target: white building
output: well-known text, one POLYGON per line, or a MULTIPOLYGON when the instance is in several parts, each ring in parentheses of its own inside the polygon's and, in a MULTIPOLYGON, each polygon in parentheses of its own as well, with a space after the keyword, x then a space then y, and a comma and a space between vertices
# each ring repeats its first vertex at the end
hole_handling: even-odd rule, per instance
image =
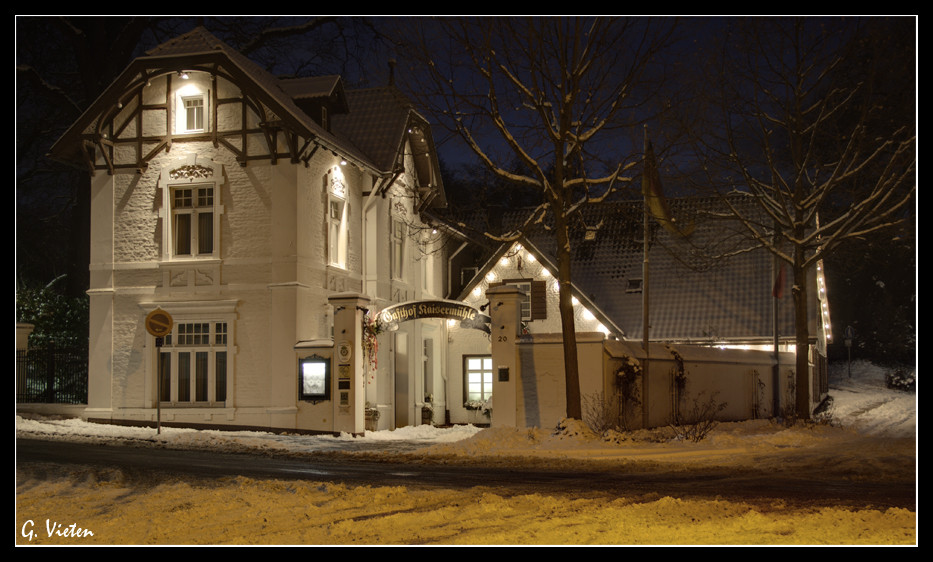
POLYGON ((379 350, 380 371, 366 372, 358 340, 347 343, 334 329, 335 296, 359 297, 359 315, 399 302, 443 296, 444 261, 423 250, 421 210, 445 202, 429 125, 393 87, 346 92, 339 76, 278 80, 200 27, 154 49, 132 63, 53 147, 52 157, 90 172, 91 216, 89 404, 85 414, 91 420, 320 431, 361 430, 363 405, 377 412, 379 428, 420 422, 423 397, 440 384, 446 325, 441 319, 405 324, 379 350), (336 350, 354 353, 356 377, 333 378, 319 394, 308 379, 319 365, 300 367, 308 357, 321 357, 329 365, 336 350), (147 314, 161 309, 174 321, 172 331, 159 342, 146 328, 147 314), (338 421, 349 410, 349 424, 338 421))

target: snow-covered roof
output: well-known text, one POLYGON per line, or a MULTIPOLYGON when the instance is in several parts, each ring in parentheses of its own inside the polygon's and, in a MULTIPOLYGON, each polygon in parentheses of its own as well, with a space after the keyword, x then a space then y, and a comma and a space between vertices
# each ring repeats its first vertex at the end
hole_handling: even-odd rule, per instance
POLYGON ((437 193, 444 202, 443 184, 428 122, 417 111, 409 99, 394 86, 350 90, 346 93, 349 109, 348 113, 332 116, 333 130, 339 135, 350 140, 384 173, 395 172, 407 140, 414 166, 421 187, 437 187, 437 193))
MULTIPOLYGON (((774 335, 774 306, 777 302, 778 332, 783 339, 794 335, 793 302, 789 283, 780 298, 771 297, 777 270, 772 253, 750 241, 740 224, 733 218, 729 218, 723 203, 715 197, 700 198, 671 198, 669 202, 673 215, 683 223, 694 223, 695 229, 689 237, 678 237, 660 227, 656 221, 649 221, 648 279, 650 339, 668 341, 769 341, 774 335)), ((643 203, 639 200, 608 202, 586 207, 574 219, 571 231, 573 289, 578 298, 589 303, 623 332, 625 338, 639 340, 643 337, 644 245, 643 203)), ((543 262, 556 264, 556 242, 551 232, 541 227, 527 231, 519 242, 543 262)), ((815 322, 819 305, 815 274, 811 280, 811 337, 817 337, 815 322)), ((501 222, 503 231, 521 222, 527 210, 503 211, 501 222)), ((748 195, 734 195, 731 201, 752 215, 755 209, 754 201, 748 195)), ((479 280, 502 251, 501 247, 477 273, 479 280)), ((489 213, 477 214, 476 221, 488 221, 489 213)), ((461 216, 459 227, 464 228, 471 218, 461 216)))

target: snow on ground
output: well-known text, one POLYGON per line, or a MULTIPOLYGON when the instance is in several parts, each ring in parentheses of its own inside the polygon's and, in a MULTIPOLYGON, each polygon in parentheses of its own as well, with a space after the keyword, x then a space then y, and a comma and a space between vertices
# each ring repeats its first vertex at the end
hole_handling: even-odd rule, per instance
MULTIPOLYGON (((40 480, 19 470, 17 474, 17 544, 72 544, 93 542, 107 544, 916 544, 916 513, 904 509, 860 510, 831 509, 795 511, 776 506, 765 511, 735 502, 684 500, 667 497, 619 498, 611 502, 532 495, 504 498, 487 490, 431 491, 397 488, 352 487, 330 484, 266 482, 238 478, 221 487, 171 481, 144 493, 117 471, 78 472, 40 480), (48 532, 49 513, 54 511, 55 521, 93 531, 93 537, 76 538, 48 532), (353 524, 357 517, 366 521, 366 534, 353 524), (303 525, 294 520, 296 510, 305 512, 303 525), (153 523, 152 513, 173 513, 153 523), (259 522, 255 510, 265 514, 259 522)), ((787 426, 767 420, 720 424, 707 438, 697 443, 673 439, 664 429, 595 436, 580 423, 565 423, 559 428, 530 429, 414 426, 390 431, 367 432, 365 436, 312 436, 233 431, 135 428, 86 423, 76 419, 16 418, 17 436, 55 440, 117 442, 224 451, 308 453, 322 451, 339 451, 403 459, 430 457, 524 463, 547 458, 548 462, 660 463, 672 471, 714 466, 755 467, 765 463, 791 470, 816 467, 840 478, 903 479, 916 465, 916 393, 891 390, 884 386, 884 372, 866 362, 853 362, 850 374, 845 363, 831 366, 828 423, 787 426)))
POLYGON ((866 362, 854 362, 850 378, 845 364, 834 366, 830 377, 830 391, 833 401, 828 414, 829 424, 821 430, 808 426, 788 427, 766 420, 720 424, 706 440, 689 446, 669 439, 670 433, 663 429, 622 434, 600 439, 578 424, 557 431, 553 428, 518 430, 510 428, 482 429, 471 425, 441 428, 425 425, 405 427, 389 431, 366 432, 365 436, 276 434, 268 432, 200 430, 163 427, 158 435, 154 429, 88 423, 77 419, 17 418, 17 433, 22 436, 92 442, 154 441, 180 448, 192 447, 226 451, 273 450, 298 453, 322 451, 376 451, 401 452, 419 449, 423 452, 462 456, 523 454, 568 457, 607 458, 650 454, 651 449, 668 458, 672 450, 689 450, 694 459, 698 450, 732 449, 739 446, 769 450, 807 439, 820 441, 835 438, 846 440, 859 436, 878 436, 896 438, 914 438, 916 429, 916 394, 885 389, 883 371, 866 362))

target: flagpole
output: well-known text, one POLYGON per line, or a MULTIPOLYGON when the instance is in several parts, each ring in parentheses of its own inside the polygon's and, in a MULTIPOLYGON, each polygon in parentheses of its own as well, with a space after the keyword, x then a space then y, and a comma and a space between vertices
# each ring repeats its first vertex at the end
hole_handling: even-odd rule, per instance
MULTIPOLYGON (((774 285, 772 290, 773 340, 773 349, 774 357, 773 362, 772 383, 773 387, 772 406, 773 409, 772 416, 776 418, 780 416, 781 402, 780 372, 779 327, 779 299, 783 291, 783 279, 781 275, 781 266, 780 259, 776 253, 772 258, 772 263, 773 273, 772 277, 774 285)), ((779 243, 778 230, 778 226, 775 222, 774 246, 777 247, 779 243)))
POLYGON ((643 160, 644 164, 643 177, 643 293, 643 348, 645 355, 643 366, 642 384, 643 404, 642 410, 643 416, 643 427, 647 428, 649 424, 648 398, 649 384, 649 359, 650 355, 649 346, 649 238, 649 214, 646 187, 649 173, 647 160, 648 148, 647 124, 644 124, 644 153, 643 160))

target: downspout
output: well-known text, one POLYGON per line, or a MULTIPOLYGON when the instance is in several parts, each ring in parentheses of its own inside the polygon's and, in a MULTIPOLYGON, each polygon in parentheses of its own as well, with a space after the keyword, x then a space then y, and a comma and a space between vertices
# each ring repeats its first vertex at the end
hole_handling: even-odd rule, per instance
MULTIPOLYGON (((371 251, 377 251, 369 248, 369 212, 376 203, 377 196, 382 190, 381 186, 373 187, 366 195, 366 200, 361 211, 361 217, 363 234, 361 248, 363 257, 362 261, 363 293, 367 292, 370 276, 369 256, 371 251)), ((377 295, 371 295, 374 306, 377 301, 377 295)), ((382 176, 379 180, 384 181, 387 176, 382 176)), ((379 272, 377 271, 374 276, 379 272)))

